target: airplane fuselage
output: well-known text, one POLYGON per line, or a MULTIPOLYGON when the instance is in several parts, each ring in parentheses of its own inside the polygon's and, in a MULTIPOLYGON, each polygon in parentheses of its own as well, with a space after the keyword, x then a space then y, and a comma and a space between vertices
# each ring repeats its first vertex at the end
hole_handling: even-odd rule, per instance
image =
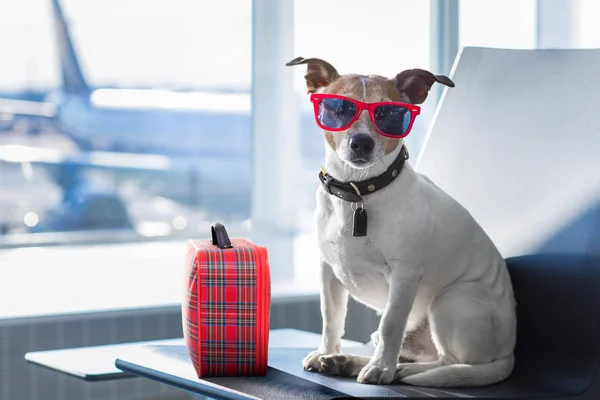
MULTIPOLYGON (((249 94, 230 94, 194 92, 175 92, 156 90, 102 89, 93 92, 89 97, 66 95, 60 103, 57 117, 78 140, 87 144, 87 150, 158 154, 173 157, 191 157, 214 156, 244 158, 251 157, 252 132, 249 94)), ((311 113, 304 111, 301 118, 301 132, 306 132, 313 138, 302 141, 302 155, 311 158, 320 158, 323 151, 322 142, 311 113)))

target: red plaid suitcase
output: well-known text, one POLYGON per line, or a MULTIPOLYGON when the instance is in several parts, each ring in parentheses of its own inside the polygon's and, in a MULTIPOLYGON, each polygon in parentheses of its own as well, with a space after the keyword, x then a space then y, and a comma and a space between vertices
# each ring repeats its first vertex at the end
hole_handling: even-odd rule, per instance
POLYGON ((261 376, 266 374, 267 368, 270 310, 270 276, 267 249, 243 239, 230 240, 223 225, 218 223, 212 226, 212 240, 192 240, 188 242, 186 285, 182 308, 184 340, 198 377, 223 376, 261 376))

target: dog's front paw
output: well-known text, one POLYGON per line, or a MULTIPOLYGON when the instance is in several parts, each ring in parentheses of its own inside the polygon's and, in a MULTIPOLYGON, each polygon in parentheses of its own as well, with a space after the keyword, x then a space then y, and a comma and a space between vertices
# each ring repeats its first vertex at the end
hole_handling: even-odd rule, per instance
POLYGON ((366 365, 360 372, 357 379, 358 383, 375 384, 390 384, 394 380, 396 369, 396 363, 388 366, 380 362, 374 362, 366 365))
POLYGON ((322 372, 322 364, 319 358, 325 355, 318 350, 315 350, 310 353, 303 359, 302 363, 304 370, 309 371, 322 372))

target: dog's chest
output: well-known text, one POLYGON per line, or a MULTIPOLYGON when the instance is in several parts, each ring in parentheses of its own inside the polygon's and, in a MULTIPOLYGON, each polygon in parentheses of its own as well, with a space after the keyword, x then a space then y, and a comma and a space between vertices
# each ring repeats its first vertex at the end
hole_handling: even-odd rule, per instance
POLYGON ((354 210, 348 206, 348 209, 330 214, 328 218, 322 220, 319 232, 319 240, 322 254, 330 264, 348 263, 349 260, 360 262, 381 262, 385 259, 382 249, 376 241, 377 235, 373 232, 376 225, 373 220, 373 216, 367 214, 367 236, 353 236, 354 216, 354 210))
MULTIPOLYGON (((317 216, 317 232, 321 258, 330 264, 339 280, 357 297, 372 296, 381 297, 384 302, 387 295, 388 285, 386 277, 390 271, 387 261, 397 257, 397 247, 391 239, 392 235, 387 235, 385 230, 389 230, 389 221, 382 221, 382 215, 375 210, 366 209, 368 214, 367 225, 367 236, 361 237, 353 237, 353 215, 358 205, 349 203, 339 204, 335 207, 330 203, 323 206, 317 216)), ((379 303, 379 299, 374 298, 372 302, 379 303)))

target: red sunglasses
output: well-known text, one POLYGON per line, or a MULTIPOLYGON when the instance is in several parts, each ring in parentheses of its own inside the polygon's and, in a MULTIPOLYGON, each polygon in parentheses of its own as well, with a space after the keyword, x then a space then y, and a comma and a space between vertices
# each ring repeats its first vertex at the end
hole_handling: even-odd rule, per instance
POLYGON ((331 94, 313 93, 310 98, 313 103, 316 122, 321 129, 332 131, 340 131, 348 129, 359 117, 363 110, 368 110, 372 122, 379 134, 393 138, 402 138, 408 135, 411 130, 417 115, 420 115, 420 107, 412 104, 397 102, 386 102, 366 103, 343 96, 331 94))

